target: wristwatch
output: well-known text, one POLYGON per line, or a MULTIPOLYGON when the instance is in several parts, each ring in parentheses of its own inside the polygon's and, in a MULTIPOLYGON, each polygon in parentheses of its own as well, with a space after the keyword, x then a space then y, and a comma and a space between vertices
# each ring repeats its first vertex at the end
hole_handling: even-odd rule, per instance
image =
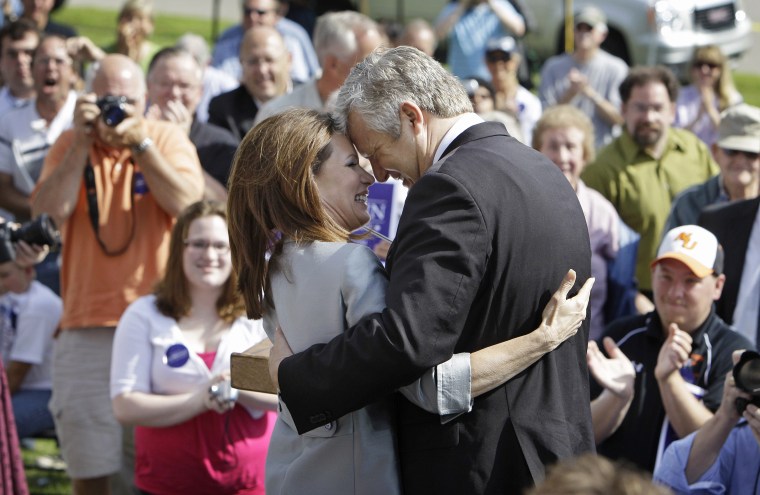
POLYGON ((131 148, 133 154, 140 154, 147 150, 147 149, 153 145, 153 141, 150 137, 145 137, 140 143, 136 145, 131 148))

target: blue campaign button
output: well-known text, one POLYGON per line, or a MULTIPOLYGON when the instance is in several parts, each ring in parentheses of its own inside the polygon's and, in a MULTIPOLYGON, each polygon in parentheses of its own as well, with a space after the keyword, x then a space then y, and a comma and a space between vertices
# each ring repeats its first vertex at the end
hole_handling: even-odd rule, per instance
POLYGON ((164 358, 164 362, 170 367, 177 368, 186 364, 190 356, 188 348, 182 344, 173 344, 167 349, 164 358))
POLYGON ((149 191, 148 185, 142 173, 140 172, 135 172, 134 177, 134 182, 133 186, 135 194, 143 195, 148 193, 149 191))

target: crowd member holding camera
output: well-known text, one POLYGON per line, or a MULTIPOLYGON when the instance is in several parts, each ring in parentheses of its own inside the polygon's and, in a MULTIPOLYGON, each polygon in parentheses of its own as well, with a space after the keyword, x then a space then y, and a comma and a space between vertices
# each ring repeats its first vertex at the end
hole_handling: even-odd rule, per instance
POLYGON ((726 375, 722 403, 716 414, 696 432, 670 445, 665 454, 662 465, 653 473, 655 480, 670 487, 678 494, 712 494, 739 495, 760 494, 760 395, 760 354, 753 351, 734 351, 733 356, 735 370, 726 375), (752 373, 751 383, 741 384, 741 370, 752 373), (754 395, 744 387, 751 385, 754 390, 754 395))
POLYGON ((64 132, 49 151, 32 202, 33 214, 49 213, 61 230, 63 240, 61 281, 64 310, 61 324, 62 330, 54 349, 53 397, 50 405, 75 494, 109 494, 108 476, 120 471, 122 430, 112 413, 109 392, 111 349, 115 326, 126 307, 138 297, 147 293, 163 272, 168 254, 169 235, 175 216, 190 204, 200 199, 203 191, 203 178, 195 149, 181 129, 171 123, 144 120, 145 79, 139 66, 124 55, 112 54, 102 59, 94 75, 91 93, 81 95, 75 104, 73 129, 64 132))
POLYGON ((32 437, 55 426, 47 405, 51 395, 51 369, 53 342, 53 335, 59 324, 62 308, 61 299, 52 290, 35 280, 34 266, 40 254, 47 252, 41 247, 57 245, 57 231, 45 214, 36 220, 20 226, 0 222, 0 359, 3 363, 7 377, 18 436, 22 438, 32 437))
POLYGON ((111 373, 111 393, 114 412, 118 421, 135 426, 136 469, 134 482, 139 489, 154 495, 167 495, 179 493, 264 494, 264 466, 270 437, 275 423, 276 395, 239 391, 229 387, 230 352, 245 350, 267 337, 259 321, 247 319, 242 298, 237 291, 237 278, 233 275, 225 209, 220 203, 202 201, 189 206, 179 217, 171 236, 167 269, 154 294, 141 297, 128 308, 119 322, 114 339, 111 373))
POLYGON ((53 344, 53 335, 58 326, 62 310, 62 301, 52 290, 35 280, 34 267, 18 265, 14 259, 0 257, 0 357, 5 368, 19 438, 32 437, 55 426, 48 407, 52 388, 51 371, 53 344))
MULTIPOLYGON (((71 127, 77 95, 73 88, 77 78, 67 48, 66 39, 56 35, 45 35, 34 52, 31 66, 35 96, 29 104, 9 111, 0 122, 0 207, 8 211, 19 221, 29 220, 31 213, 31 194, 39 177, 44 160, 51 146, 63 131, 71 127)), ((56 293, 60 294, 58 253, 53 251, 37 268, 37 279, 56 293)))
POLYGON ((723 377, 733 366, 731 355, 734 350, 751 348, 750 342, 716 315, 712 304, 720 297, 726 277, 723 273, 723 251, 714 235, 699 226, 687 225, 669 231, 665 236, 651 265, 654 295, 655 311, 645 315, 622 318, 607 327, 604 338, 605 358, 595 342, 589 342, 588 357, 589 371, 600 386, 592 383, 592 415, 597 452, 615 460, 625 459, 650 472, 654 470, 668 444, 695 431, 710 419, 719 406, 723 391, 723 377))

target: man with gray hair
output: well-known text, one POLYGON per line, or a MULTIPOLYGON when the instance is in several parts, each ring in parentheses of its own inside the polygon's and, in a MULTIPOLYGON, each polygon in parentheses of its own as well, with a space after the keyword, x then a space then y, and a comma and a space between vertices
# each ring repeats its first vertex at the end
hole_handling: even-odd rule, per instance
MULTIPOLYGON (((309 431, 379 399, 422 375, 423 371, 459 352, 469 352, 525 334, 540 321, 541 309, 569 267, 577 270, 579 283, 590 276, 590 248, 584 216, 571 186, 551 161, 509 136, 502 124, 485 122, 475 114, 462 85, 436 61, 411 47, 400 47, 372 54, 353 69, 341 89, 336 103, 336 119, 361 154, 368 158, 379 182, 395 176, 411 188, 387 262, 389 279, 385 310, 366 318, 328 343, 291 356, 281 332, 270 355, 270 370, 300 434, 309 431)), ((590 410, 583 400, 589 393, 585 353, 588 334, 588 319, 582 331, 509 382, 474 399, 471 411, 445 422, 399 397, 397 427, 402 480, 404 493, 517 493, 544 478, 546 465, 594 449, 590 410)), ((472 392, 481 387, 475 380, 472 392)))
POLYGON ((329 109, 330 96, 340 88, 352 67, 381 45, 385 40, 378 25, 365 15, 351 11, 325 13, 317 19, 314 34, 315 49, 322 69, 321 75, 297 87, 290 93, 273 100, 262 107, 257 114, 254 125, 267 117, 279 113, 287 108, 302 107, 325 111, 329 109))

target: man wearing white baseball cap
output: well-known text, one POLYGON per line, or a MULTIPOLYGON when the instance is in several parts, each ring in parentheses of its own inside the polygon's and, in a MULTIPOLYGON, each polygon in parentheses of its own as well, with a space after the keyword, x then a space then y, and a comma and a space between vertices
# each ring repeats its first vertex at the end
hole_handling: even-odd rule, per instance
POLYGON ((666 232, 651 267, 655 308, 652 313, 619 319, 607 327, 603 341, 606 356, 595 342, 589 342, 588 359, 589 369, 598 384, 591 382, 593 424, 598 453, 614 459, 626 459, 651 472, 669 443, 694 431, 711 418, 721 402, 725 375, 733 366, 731 355, 734 350, 753 348, 747 339, 730 328, 714 311, 713 304, 720 296, 725 280, 723 269, 723 250, 715 236, 704 228, 694 225, 685 225, 666 232))

